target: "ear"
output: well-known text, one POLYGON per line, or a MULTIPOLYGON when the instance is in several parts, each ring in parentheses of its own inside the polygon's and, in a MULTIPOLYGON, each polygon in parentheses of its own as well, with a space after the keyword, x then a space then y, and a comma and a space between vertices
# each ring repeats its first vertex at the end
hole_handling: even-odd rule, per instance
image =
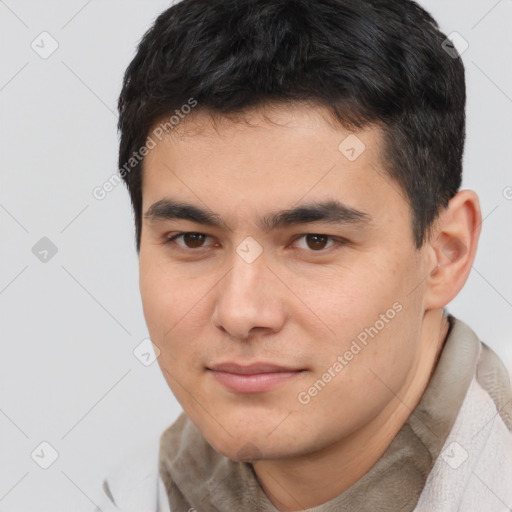
POLYGON ((432 260, 434 269, 427 280, 427 287, 424 299, 425 310, 443 308, 457 295, 464 285, 469 275, 474 261, 481 229, 482 218, 479 201, 477 194, 470 190, 464 190, 459 192, 450 200, 447 208, 443 210, 436 221, 433 235, 428 243, 429 256, 432 260))

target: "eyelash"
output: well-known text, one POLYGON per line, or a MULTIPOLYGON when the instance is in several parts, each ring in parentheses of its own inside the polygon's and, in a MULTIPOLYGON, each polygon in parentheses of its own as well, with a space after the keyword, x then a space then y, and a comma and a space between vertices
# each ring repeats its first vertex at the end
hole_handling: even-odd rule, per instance
MULTIPOLYGON (((293 243, 307 236, 315 236, 326 237, 330 241, 335 243, 329 247, 316 251, 308 249, 301 249, 313 254, 325 254, 331 249, 335 248, 337 249, 348 244, 348 240, 341 238, 318 233, 305 233, 294 238, 293 243)), ((206 246, 195 248, 188 248, 175 243, 175 240, 189 234, 194 234, 206 236, 207 238, 211 238, 210 236, 203 233, 195 232, 180 232, 166 239, 164 243, 166 245, 172 244, 177 245, 179 250, 183 250, 189 252, 198 252, 208 247, 206 246)))

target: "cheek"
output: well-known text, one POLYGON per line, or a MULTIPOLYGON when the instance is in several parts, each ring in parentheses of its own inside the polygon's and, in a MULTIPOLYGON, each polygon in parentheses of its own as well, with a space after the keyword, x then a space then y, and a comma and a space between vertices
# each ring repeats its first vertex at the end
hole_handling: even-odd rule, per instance
POLYGON ((164 279, 161 279, 162 274, 155 265, 145 265, 141 258, 139 284, 144 315, 151 338, 153 342, 160 346, 164 338, 167 304, 168 287, 166 285, 164 279))
POLYGON ((176 327, 194 313, 194 307, 200 300, 203 285, 197 280, 184 278, 178 267, 171 264, 158 254, 154 254, 147 250, 141 250, 139 269, 139 284, 144 314, 148 327, 157 337, 162 338, 162 333, 167 333, 176 327))
POLYGON ((309 403, 304 406, 305 422, 312 427, 320 422, 324 423, 326 436, 337 437, 341 425, 346 435, 370 421, 394 400, 406 381, 415 358, 415 338, 418 334, 400 315, 408 313, 402 309, 398 314, 379 330, 380 324, 375 327, 375 320, 369 322, 365 328, 354 332, 354 336, 346 335, 346 330, 339 326, 345 341, 338 346, 338 350, 330 349, 328 358, 322 357, 322 363, 317 365, 315 373, 301 390, 303 400, 307 399, 309 403), (326 380, 327 384, 320 384, 326 380))
MULTIPOLYGON (((357 410, 354 406, 363 401, 368 413, 390 398, 390 389, 397 390, 402 385, 413 363, 418 346, 422 314, 420 301, 413 295, 407 296, 410 278, 407 266, 399 274, 396 263, 385 265, 382 257, 379 263, 363 266, 357 271, 344 273, 342 279, 335 279, 334 275, 324 281, 324 286, 309 288, 308 303, 330 330, 324 329, 328 337, 327 341, 317 353, 316 377, 321 378, 341 357, 343 370, 334 371, 337 375, 328 387, 331 391, 324 394, 322 400, 340 400, 340 396, 348 414, 357 410)), ((301 293, 306 293, 306 282, 301 293)))
POLYGON ((169 373, 178 379, 189 384, 189 380, 205 362, 204 340, 212 333, 207 331, 207 324, 210 319, 208 293, 212 285, 209 279, 201 279, 185 276, 175 266, 154 264, 154 260, 147 264, 148 258, 144 257, 140 261, 140 289, 145 320, 152 340, 161 352, 158 361, 166 379, 174 392, 180 394, 179 386, 169 378, 169 373))
POLYGON ((160 367, 163 376, 172 392, 180 404, 184 407, 190 408, 190 391, 194 388, 195 382, 191 379, 196 373, 201 354, 194 340, 201 338, 195 332, 198 328, 197 316, 199 307, 197 298, 194 294, 182 292, 185 283, 167 273, 154 267, 150 269, 146 268, 141 273, 140 288, 144 314, 150 338, 160 351, 157 361, 160 367))
POLYGON ((160 350, 159 362, 166 367, 170 366, 172 362, 169 358, 169 354, 174 354, 175 350, 173 346, 175 338, 174 334, 178 326, 183 303, 178 297, 179 289, 179 283, 173 283, 169 273, 154 263, 146 264, 148 258, 140 258, 140 273, 139 284, 144 316, 151 339, 160 350))
POLYGON ((403 280, 403 274, 397 274, 393 267, 387 268, 378 257, 375 261, 363 261, 349 269, 336 267, 323 269, 314 276, 303 275, 292 279, 293 289, 296 295, 307 308, 297 302, 296 311, 305 311, 302 315, 303 328, 307 331, 312 324, 310 319, 314 316, 314 323, 321 326, 333 343, 342 347, 359 333, 379 320, 380 315, 391 309, 390 314, 394 316, 393 304, 403 299, 405 286, 403 280))

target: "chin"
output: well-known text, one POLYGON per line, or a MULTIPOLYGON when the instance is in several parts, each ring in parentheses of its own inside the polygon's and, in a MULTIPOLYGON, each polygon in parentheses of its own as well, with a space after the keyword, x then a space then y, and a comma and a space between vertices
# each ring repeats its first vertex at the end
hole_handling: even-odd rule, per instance
POLYGON ((300 436, 294 434, 296 426, 290 423, 290 417, 283 423, 283 414, 275 414, 265 408, 259 410, 242 407, 237 408, 230 404, 226 407, 212 403, 212 410, 218 411, 218 422, 211 417, 198 412, 194 407, 188 415, 206 440, 217 452, 232 460, 246 462, 259 459, 285 458, 293 455, 297 448, 297 440, 300 440, 300 436))
POLYGON ((294 446, 288 446, 285 440, 276 435, 274 439, 269 440, 266 434, 261 435, 251 435, 246 432, 245 435, 241 435, 236 437, 230 437, 226 435, 221 438, 206 438, 209 444, 220 454, 236 462, 254 462, 262 460, 267 460, 287 458, 293 456, 298 447, 294 446))

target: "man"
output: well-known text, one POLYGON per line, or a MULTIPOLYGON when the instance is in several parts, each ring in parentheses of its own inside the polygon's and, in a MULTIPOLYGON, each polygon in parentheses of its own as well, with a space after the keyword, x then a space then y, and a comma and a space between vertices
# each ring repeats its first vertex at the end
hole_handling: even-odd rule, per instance
POLYGON ((134 207, 143 310, 162 372, 184 412, 162 435, 159 446, 105 479, 105 510, 216 511, 458 511, 499 512, 512 508, 512 393, 508 373, 496 355, 465 323, 447 313, 445 307, 462 289, 474 261, 482 220, 477 194, 460 189, 465 128, 465 82, 462 62, 428 13, 410 0, 184 0, 161 14, 144 37, 126 73, 119 102, 121 139, 119 165, 134 207))

